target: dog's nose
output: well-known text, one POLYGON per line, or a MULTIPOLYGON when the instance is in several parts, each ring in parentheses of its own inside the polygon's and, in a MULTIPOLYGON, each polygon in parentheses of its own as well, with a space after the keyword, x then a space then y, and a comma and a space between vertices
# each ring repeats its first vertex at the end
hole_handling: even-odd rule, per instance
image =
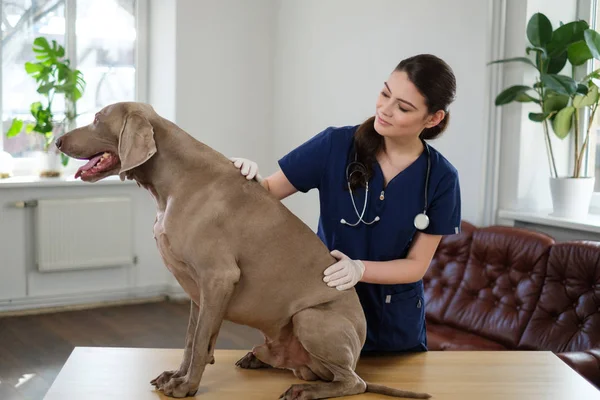
POLYGON ((61 148, 62 142, 62 138, 58 138, 56 141, 56 146, 59 150, 61 148))

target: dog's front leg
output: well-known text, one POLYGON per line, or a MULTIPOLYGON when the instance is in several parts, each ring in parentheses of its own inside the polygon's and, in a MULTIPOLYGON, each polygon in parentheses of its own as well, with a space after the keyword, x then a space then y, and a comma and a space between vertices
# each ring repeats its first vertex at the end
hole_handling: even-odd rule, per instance
POLYGON ((190 364, 193 344, 193 340, 198 320, 199 307, 192 299, 190 302, 190 309, 189 320, 186 334, 183 360, 178 370, 165 371, 156 378, 151 381, 151 384, 160 389, 173 378, 178 378, 186 375, 190 364))
POLYGON ((227 267, 222 265, 199 272, 201 283, 199 314, 195 329, 189 367, 185 376, 171 379, 162 389, 166 395, 176 397, 192 396, 197 392, 205 367, 211 360, 217 336, 230 299, 239 278, 239 270, 236 264, 227 267))

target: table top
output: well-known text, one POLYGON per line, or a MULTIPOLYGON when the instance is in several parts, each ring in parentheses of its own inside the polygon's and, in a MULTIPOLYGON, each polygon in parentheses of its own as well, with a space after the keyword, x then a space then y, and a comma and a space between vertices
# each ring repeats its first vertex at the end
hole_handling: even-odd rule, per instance
MULTIPOLYGON (((541 399, 600 399, 600 393, 597 389, 550 352, 530 351, 432 351, 423 353, 381 357, 370 357, 361 359, 356 371, 365 381, 407 390, 427 392, 435 399, 443 400, 450 399, 470 400, 541 399)), ((46 400, 109 399, 124 399, 147 400, 172 399, 155 390, 149 382, 165 370, 177 369, 183 353, 181 349, 107 348, 95 347, 77 347, 72 353, 45 397, 46 400)), ((297 379, 290 371, 270 369, 246 370, 235 367, 234 363, 248 352, 237 350, 215 350, 215 365, 208 365, 195 398, 205 400, 238 399, 277 399, 293 383, 306 383, 297 379)), ((372 394, 343 397, 354 400, 383 398, 393 398, 372 394)))

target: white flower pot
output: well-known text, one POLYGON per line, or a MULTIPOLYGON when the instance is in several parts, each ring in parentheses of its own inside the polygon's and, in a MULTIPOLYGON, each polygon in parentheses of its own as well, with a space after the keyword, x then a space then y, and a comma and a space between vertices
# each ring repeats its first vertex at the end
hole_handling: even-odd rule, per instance
POLYGON ((47 152, 43 151, 38 153, 38 167, 39 173, 41 177, 59 177, 62 169, 60 153, 51 148, 47 152))
POLYGON ((579 219, 584 218, 588 215, 595 182, 595 177, 584 177, 582 178, 550 178, 550 186, 553 205, 553 216, 559 217, 579 219))

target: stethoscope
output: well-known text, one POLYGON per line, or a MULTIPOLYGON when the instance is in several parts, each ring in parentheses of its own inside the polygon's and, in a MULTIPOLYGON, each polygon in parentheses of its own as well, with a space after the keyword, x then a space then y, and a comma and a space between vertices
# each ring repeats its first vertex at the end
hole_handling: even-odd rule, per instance
MULTIPOLYGON (((355 173, 360 173, 364 176, 366 176, 366 169, 364 165, 357 161, 357 155, 355 150, 354 153, 354 160, 347 165, 346 170, 346 176, 347 184, 353 206, 358 219, 355 224, 350 223, 342 218, 339 223, 350 226, 355 227, 362 222, 366 225, 371 225, 381 220, 377 215, 372 221, 368 222, 363 219, 367 206, 368 201, 369 185, 368 181, 365 182, 365 199, 361 213, 358 212, 353 195, 350 183, 351 176, 355 173), (355 168, 350 172, 352 165, 355 168)), ((423 140, 422 141, 427 153, 427 170, 425 178, 424 201, 424 207, 423 212, 416 215, 414 219, 414 226, 419 230, 425 230, 429 225, 429 217, 427 216, 428 200, 428 186, 431 168, 431 157, 430 150, 427 143, 423 140)))

